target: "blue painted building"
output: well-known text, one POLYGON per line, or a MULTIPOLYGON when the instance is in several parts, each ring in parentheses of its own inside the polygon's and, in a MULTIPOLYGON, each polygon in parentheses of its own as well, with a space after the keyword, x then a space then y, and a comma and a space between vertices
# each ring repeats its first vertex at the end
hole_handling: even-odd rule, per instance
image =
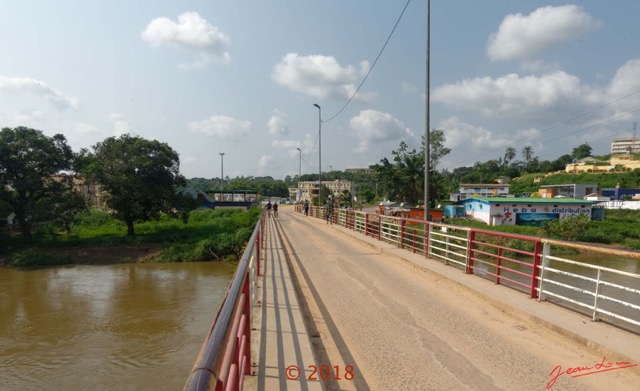
POLYGON ((508 198, 486 197, 475 197, 457 203, 464 206, 465 217, 473 218, 494 226, 503 225, 541 226, 546 220, 554 220, 561 221, 569 217, 582 214, 587 214, 591 220, 593 206, 598 202, 568 198, 555 198, 551 199, 537 198, 508 198))

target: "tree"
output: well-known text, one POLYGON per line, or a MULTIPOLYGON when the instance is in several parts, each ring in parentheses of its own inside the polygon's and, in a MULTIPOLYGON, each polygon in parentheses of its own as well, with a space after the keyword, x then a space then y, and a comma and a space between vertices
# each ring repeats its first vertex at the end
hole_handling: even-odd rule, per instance
POLYGON ((522 156, 524 160, 524 161, 528 163, 532 158, 534 154, 533 150, 531 146, 524 146, 522 150, 522 156))
POLYGON ((73 153, 62 134, 57 134, 52 137, 44 135, 42 131, 25 127, 3 128, 0 132, 0 202, 10 206, 21 229, 23 241, 31 242, 31 230, 34 223, 46 221, 52 218, 52 200, 71 190, 72 186, 71 177, 63 175, 54 179, 55 175, 72 169, 73 153))
POLYGON ((575 148, 573 148, 572 152, 571 157, 576 160, 582 159, 586 157, 591 156, 592 150, 592 148, 587 144, 589 143, 585 143, 575 148))
MULTIPOLYGON (((424 192, 424 151, 425 141, 423 137, 421 151, 409 150, 408 146, 404 141, 400 142, 398 150, 392 151, 393 164, 386 158, 381 159, 380 164, 372 166, 376 173, 389 198, 403 201, 409 204, 416 204, 422 199, 424 192)), ((430 174, 429 188, 430 200, 435 203, 435 200, 442 196, 442 190, 444 186, 437 183, 444 178, 440 175, 435 175, 437 166, 442 158, 451 152, 444 145, 446 141, 443 130, 433 130, 430 134, 430 144, 429 168, 430 174)))
POLYGON ((507 164, 511 162, 517 155, 517 152, 515 148, 513 147, 507 147, 505 153, 504 158, 505 164, 507 164))
POLYGON ((177 206, 185 204, 179 199, 185 196, 177 192, 177 188, 185 185, 186 181, 179 171, 179 155, 168 145, 155 140, 151 141, 139 137, 126 134, 119 138, 111 137, 93 146, 94 152, 88 156, 90 163, 86 165, 85 170, 88 178, 101 186, 108 195, 106 203, 114 212, 114 217, 125 222, 128 235, 135 235, 134 223, 147 221, 158 217, 161 212, 174 213, 177 206))

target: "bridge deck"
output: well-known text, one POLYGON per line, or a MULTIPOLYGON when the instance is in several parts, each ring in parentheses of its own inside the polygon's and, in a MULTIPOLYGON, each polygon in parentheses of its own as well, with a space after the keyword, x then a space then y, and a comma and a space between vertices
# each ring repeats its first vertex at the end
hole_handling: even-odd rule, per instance
POLYGON ((259 364, 254 366, 258 376, 245 377, 245 390, 307 390, 311 391, 323 389, 319 380, 308 380, 310 373, 304 364, 315 362, 309 338, 284 252, 284 246, 276 230, 275 219, 268 217, 265 259, 263 261, 263 275, 260 279, 258 296, 261 304, 254 312, 253 328, 259 331, 252 341, 254 362, 259 364), (287 373, 287 367, 291 367, 287 373))
MULTIPOLYGON (((559 366, 558 372, 574 367, 594 366, 602 361, 640 364, 640 337, 547 303, 530 300, 527 296, 445 265, 321 220, 294 213, 292 208, 282 207, 277 225, 271 220, 262 298, 264 304, 256 321, 261 341, 253 345, 259 361, 258 375, 249 382, 257 390, 322 389, 421 390, 425 389, 524 390, 544 389, 552 377, 552 370, 559 366), (322 385, 316 381, 305 381, 311 374, 309 366, 332 368, 331 377, 322 385), (294 365, 304 370, 297 382, 288 381, 286 369, 294 365), (292 278, 299 283, 301 307, 292 283, 292 278), (354 378, 344 379, 351 366, 354 378), (294 273, 290 276, 286 256, 294 273), (276 226, 281 228, 281 236, 276 236, 276 226)), ((566 374, 559 376, 554 388, 560 390, 595 390, 600 389, 635 390, 640 382, 640 365, 618 370, 574 378, 566 374)))

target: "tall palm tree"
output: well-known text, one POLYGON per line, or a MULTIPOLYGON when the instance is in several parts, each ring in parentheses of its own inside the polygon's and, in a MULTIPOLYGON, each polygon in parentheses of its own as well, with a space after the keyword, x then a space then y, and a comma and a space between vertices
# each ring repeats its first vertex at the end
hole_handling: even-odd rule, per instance
POLYGON ((522 154, 524 161, 528 163, 532 158, 534 153, 534 152, 531 146, 524 146, 522 150, 522 154))
POLYGON ((507 147, 505 153, 504 158, 505 164, 507 164, 513 160, 516 157, 517 153, 516 149, 513 147, 507 147))

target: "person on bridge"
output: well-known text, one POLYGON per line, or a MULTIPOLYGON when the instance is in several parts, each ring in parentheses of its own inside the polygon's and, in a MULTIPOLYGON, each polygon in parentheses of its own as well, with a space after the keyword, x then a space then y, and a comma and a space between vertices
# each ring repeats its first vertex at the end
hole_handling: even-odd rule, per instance
POLYGON ((309 214, 309 204, 308 200, 305 200, 303 206, 305 216, 308 216, 309 214))
POLYGON ((333 209, 333 202, 331 198, 328 198, 327 203, 326 211, 325 216, 327 223, 328 224, 332 224, 331 217, 332 219, 333 209))
POLYGON ((268 217, 272 216, 271 215, 271 214, 272 205, 269 199, 266 205, 266 208, 268 217))
POLYGON ((278 206, 277 202, 274 202, 273 207, 273 213, 275 218, 279 217, 278 216, 278 206))

